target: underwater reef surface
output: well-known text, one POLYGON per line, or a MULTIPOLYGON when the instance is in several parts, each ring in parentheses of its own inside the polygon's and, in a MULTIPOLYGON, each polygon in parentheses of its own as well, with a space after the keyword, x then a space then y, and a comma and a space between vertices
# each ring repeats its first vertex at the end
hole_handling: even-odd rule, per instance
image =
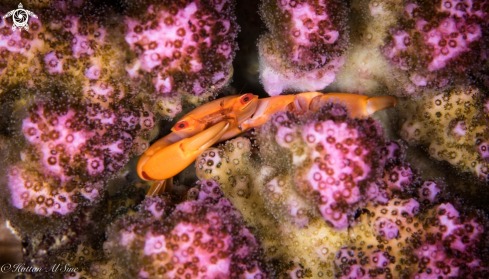
MULTIPOLYGON (((25 1, 22 10, 17 2, 6 0, 0 4, 0 222, 0 278, 410 278, 489 278, 489 13, 489 0, 349 0, 203 0, 25 1), (157 139, 188 127, 175 125, 182 116, 209 102, 230 95, 238 95, 245 109, 252 98, 243 93, 251 93, 263 98, 309 91, 354 93, 360 96, 396 96, 397 106, 363 117, 352 117, 355 106, 336 99, 313 102, 305 109, 300 98, 273 114, 260 109, 242 117, 251 118, 263 113, 269 121, 202 151, 191 165, 173 178, 173 186, 157 196, 145 196, 153 183, 139 178, 136 169, 138 159, 157 139), (27 25, 11 28, 28 17, 27 25)), ((239 112, 220 109, 229 121, 239 112)), ((179 165, 180 161, 168 156, 172 164, 179 165)))

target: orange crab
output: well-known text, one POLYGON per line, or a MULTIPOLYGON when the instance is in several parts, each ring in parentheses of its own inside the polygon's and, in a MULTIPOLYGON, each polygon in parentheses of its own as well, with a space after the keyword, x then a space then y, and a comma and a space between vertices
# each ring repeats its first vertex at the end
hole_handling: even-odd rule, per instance
POLYGON ((355 118, 366 117, 379 110, 395 106, 397 101, 394 97, 388 96, 370 97, 361 95, 342 93, 331 93, 325 94, 318 92, 308 92, 295 95, 284 95, 260 99, 255 95, 249 93, 238 96, 230 96, 218 99, 201 106, 187 114, 174 125, 171 133, 155 142, 140 158, 137 165, 137 173, 143 180, 155 180, 147 195, 156 195, 172 184, 172 177, 179 173, 189 165, 206 149, 214 144, 234 137, 250 129, 261 125, 271 119, 272 115, 278 112, 287 110, 297 113, 302 113, 309 110, 317 111, 324 104, 328 102, 342 103, 347 106, 350 117, 355 118))

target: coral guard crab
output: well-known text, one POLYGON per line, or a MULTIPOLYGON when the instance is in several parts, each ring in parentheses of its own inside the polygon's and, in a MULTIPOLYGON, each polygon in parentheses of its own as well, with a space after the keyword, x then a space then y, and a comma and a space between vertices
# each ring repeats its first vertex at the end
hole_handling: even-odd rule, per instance
POLYGON ((309 111, 317 111, 325 104, 329 102, 343 103, 348 109, 350 117, 355 118, 367 117, 377 111, 395 106, 397 102, 396 97, 388 96, 369 97, 362 95, 343 93, 334 93, 306 92, 295 95, 284 95, 260 99, 255 95, 248 93, 238 96, 229 96, 218 99, 201 106, 187 114, 174 125, 171 133, 155 142, 140 158, 137 165, 137 173, 144 180, 157 180, 150 189, 147 195, 156 195, 171 185, 173 177, 189 165, 206 149, 215 144, 237 136, 250 129, 261 125, 271 119, 272 115, 280 111, 289 111, 299 114, 309 111))

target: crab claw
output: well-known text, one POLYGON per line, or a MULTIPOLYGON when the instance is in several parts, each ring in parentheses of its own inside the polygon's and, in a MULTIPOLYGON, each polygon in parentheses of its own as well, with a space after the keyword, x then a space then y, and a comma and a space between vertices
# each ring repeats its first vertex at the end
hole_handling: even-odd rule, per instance
POLYGON ((368 113, 369 114, 373 114, 374 112, 393 107, 395 107, 397 103, 397 99, 395 97, 389 96, 380 96, 376 97, 371 97, 367 99, 366 109, 368 113))
POLYGON ((395 97, 389 96, 367 97, 369 96, 344 93, 330 93, 327 94, 316 96, 311 100, 310 107, 311 110, 316 111, 320 109, 325 103, 329 102, 333 102, 342 103, 347 106, 349 112, 349 116, 353 118, 358 118, 367 117, 374 113, 374 112, 393 107, 397 104, 397 100, 395 97))
POLYGON ((141 174, 143 179, 148 180, 164 180, 173 177, 184 169, 196 159, 198 155, 218 141, 230 126, 230 123, 226 121, 222 121, 211 127, 192 137, 183 139, 157 151, 149 158, 147 160, 142 168, 141 174))

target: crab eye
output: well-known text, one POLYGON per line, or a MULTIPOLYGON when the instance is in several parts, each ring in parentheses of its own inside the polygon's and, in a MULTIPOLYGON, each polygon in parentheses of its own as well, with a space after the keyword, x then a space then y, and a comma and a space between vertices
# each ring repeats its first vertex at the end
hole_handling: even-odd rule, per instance
POLYGON ((242 96, 241 95, 240 101, 242 105, 244 105, 248 103, 252 100, 253 100, 253 94, 249 93, 246 94, 242 96))
POLYGON ((177 131, 183 130, 184 129, 188 127, 189 127, 189 125, 187 121, 185 120, 181 121, 180 121, 175 124, 174 129, 177 131))

